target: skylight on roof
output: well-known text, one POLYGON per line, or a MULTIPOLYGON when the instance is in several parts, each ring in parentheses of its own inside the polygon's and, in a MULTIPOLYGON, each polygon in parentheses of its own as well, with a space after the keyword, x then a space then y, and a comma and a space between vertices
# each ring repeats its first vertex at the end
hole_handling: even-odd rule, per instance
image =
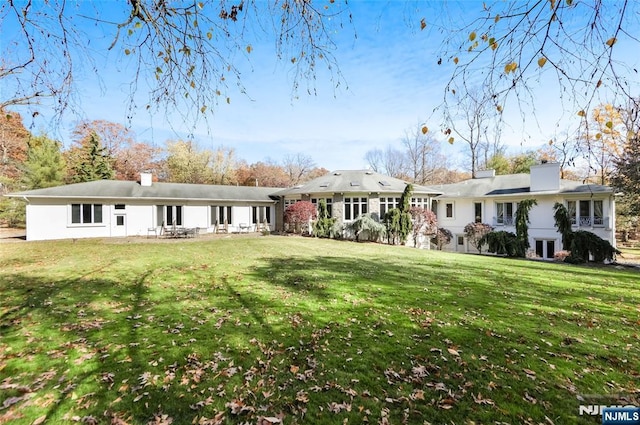
POLYGON ((389 181, 384 180, 383 180, 379 182, 381 186, 387 187, 392 185, 388 182, 389 181))
POLYGON ((353 187, 361 186, 360 185, 360 183, 356 181, 353 181, 349 184, 353 187))
POLYGON ((329 182, 324 182, 319 185, 319 186, 325 188, 329 186, 329 182))

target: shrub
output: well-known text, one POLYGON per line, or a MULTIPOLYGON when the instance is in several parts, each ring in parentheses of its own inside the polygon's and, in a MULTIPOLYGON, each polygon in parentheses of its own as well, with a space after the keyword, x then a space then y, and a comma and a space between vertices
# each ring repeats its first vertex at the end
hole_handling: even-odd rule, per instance
POLYGON ((347 228, 354 236, 356 241, 360 241, 360 236, 364 233, 366 240, 373 241, 379 241, 387 229, 383 224, 379 222, 369 214, 361 214, 358 218, 347 224, 347 228))
POLYGON ((613 247, 610 243, 591 232, 581 230, 573 232, 571 244, 571 255, 564 260, 572 263, 589 262, 591 257, 594 262, 613 261, 620 251, 613 247))
POLYGON ((566 261, 564 260, 571 255, 571 252, 566 250, 563 250, 555 252, 553 257, 554 259, 554 261, 562 262, 566 261))
POLYGON ((289 230, 295 233, 302 233, 303 226, 307 225, 311 220, 315 219, 317 214, 315 205, 308 201, 299 201, 294 204, 286 208, 284 216, 284 221, 288 226, 289 230))
POLYGON ((443 246, 447 245, 452 241, 453 235, 451 231, 445 228, 438 228, 435 236, 432 241, 435 243, 438 248, 438 250, 442 250, 443 246))
POLYGON ((324 199, 320 199, 318 207, 318 218, 313 225, 313 230, 314 236, 322 238, 328 238, 332 237, 332 231, 336 222, 336 218, 329 217, 328 211, 326 206, 326 202, 324 199))
POLYGON ((437 219, 433 211, 420 207, 411 207, 409 210, 412 220, 413 228, 412 232, 413 234, 414 247, 418 247, 418 240, 421 235, 434 235, 437 230, 437 219))
POLYGON ((519 252, 519 241, 515 233, 504 231, 492 231, 483 236, 479 242, 481 245, 488 244, 488 252, 495 253, 499 255, 505 255, 511 257, 516 257, 519 252))
POLYGON ((466 225, 464 229, 464 232, 467 237, 469 241, 478 251, 480 253, 482 252, 481 248, 485 244, 481 242, 484 236, 493 230, 493 227, 488 224, 475 222, 471 222, 466 225))

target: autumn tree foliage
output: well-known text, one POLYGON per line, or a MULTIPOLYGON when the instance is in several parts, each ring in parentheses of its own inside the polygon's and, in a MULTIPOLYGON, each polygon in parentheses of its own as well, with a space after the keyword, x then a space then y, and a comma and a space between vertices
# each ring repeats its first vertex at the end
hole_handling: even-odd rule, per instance
POLYGON ((115 179, 122 180, 136 181, 139 177, 140 172, 153 171, 158 171, 160 149, 145 143, 136 140, 136 133, 121 124, 103 120, 95 120, 89 121, 85 120, 78 123, 72 132, 72 136, 77 143, 81 143, 93 134, 98 136, 107 154, 113 159, 112 164, 115 174, 115 179))
POLYGON ((482 247, 485 243, 483 238, 489 233, 493 231, 493 227, 485 223, 471 222, 466 225, 463 230, 466 237, 470 244, 476 248, 480 254, 482 252, 482 247))
POLYGON ((20 165, 26 158, 28 146, 27 142, 30 135, 29 131, 24 127, 21 115, 17 113, 6 110, 2 108, 0 111, 0 177, 4 180, 15 180, 19 178, 21 173, 20 169, 20 165))
POLYGON ((312 203, 308 201, 300 201, 288 206, 285 210, 284 217, 284 221, 290 231, 297 233, 303 233, 307 231, 307 226, 309 226, 312 220, 315 220, 317 216, 316 206, 312 203))
POLYGON ((438 249, 442 250, 444 246, 449 244, 453 240, 453 235, 451 231, 445 228, 438 228, 435 236, 433 240, 434 240, 438 249))
POLYGON ((604 185, 608 184, 611 177, 615 169, 615 163, 621 157, 626 139, 626 131, 625 131, 621 113, 619 109, 610 104, 603 104, 593 109, 590 120, 585 119, 582 123, 581 140, 580 138, 579 145, 584 157, 588 160, 590 169, 590 174, 595 175, 598 183, 604 185))
POLYGON ((409 210, 409 214, 411 215, 412 223, 412 234, 414 245, 414 247, 418 247, 418 242, 421 236, 434 236, 437 231, 437 219, 435 213, 427 208, 413 206, 409 210))

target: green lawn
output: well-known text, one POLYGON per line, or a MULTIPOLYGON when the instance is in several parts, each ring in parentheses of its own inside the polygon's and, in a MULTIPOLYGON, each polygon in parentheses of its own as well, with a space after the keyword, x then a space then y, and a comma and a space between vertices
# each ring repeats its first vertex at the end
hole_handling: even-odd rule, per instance
POLYGON ((92 241, 0 244, 0 423, 161 423, 188 424, 249 423, 317 423, 549 424, 600 423, 598 418, 578 415, 579 404, 640 404, 640 272, 614 267, 585 267, 305 238, 269 236, 149 243, 132 239, 121 243, 92 241))

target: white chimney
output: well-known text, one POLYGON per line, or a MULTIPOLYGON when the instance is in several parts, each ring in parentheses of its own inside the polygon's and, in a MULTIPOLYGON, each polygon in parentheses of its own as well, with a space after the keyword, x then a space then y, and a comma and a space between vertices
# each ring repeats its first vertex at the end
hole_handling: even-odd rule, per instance
POLYGON ((143 187, 148 187, 152 186, 152 173, 149 173, 144 172, 140 173, 140 185, 143 187))
POLYGON ((549 191, 556 191, 560 189, 560 163, 542 163, 542 164, 530 166, 530 192, 549 191))
POLYGON ((490 178, 495 177, 495 169, 488 169, 486 170, 482 170, 476 171, 475 176, 476 179, 486 178, 490 178))

